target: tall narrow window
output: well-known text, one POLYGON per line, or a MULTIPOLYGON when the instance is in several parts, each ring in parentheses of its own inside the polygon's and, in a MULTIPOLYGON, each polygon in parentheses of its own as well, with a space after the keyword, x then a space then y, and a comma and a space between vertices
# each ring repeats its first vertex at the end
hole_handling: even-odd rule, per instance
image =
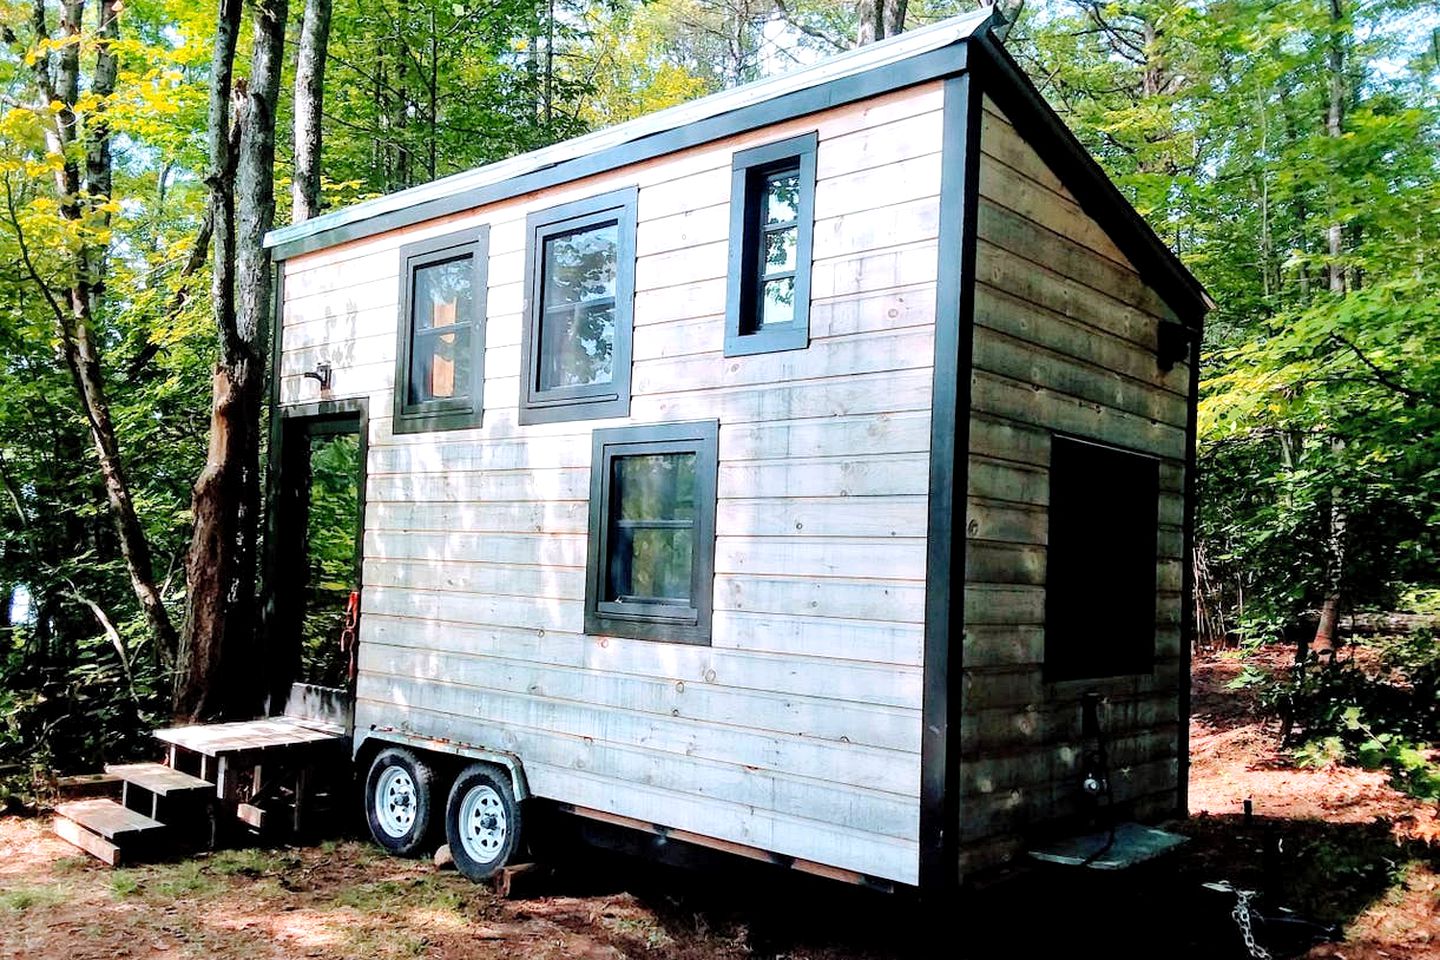
POLYGON ((1149 672, 1152 667, 1156 629, 1158 569, 1157 554, 1159 501, 1158 462, 1154 457, 1057 435, 1051 445, 1045 620, 1045 678, 1050 681, 1093 678, 1149 672))
POLYGON ((595 430, 592 465, 589 560, 587 566, 586 633, 691 643, 709 643, 716 500, 718 425, 716 421, 595 430))
POLYGON ((482 411, 483 375, 483 326, 486 291, 486 253, 488 245, 488 225, 465 232, 411 244, 401 248, 400 299, 401 308, 395 385, 394 432, 403 433, 480 426, 482 411))
POLYGON ((520 412, 521 424, 627 415, 629 410, 630 350, 634 284, 636 190, 632 188, 531 214, 528 223, 530 240, 527 252, 528 298, 523 353, 525 363, 520 412))
POLYGON ((725 353, 729 356, 805 348, 809 341, 809 287, 814 211, 816 137, 814 133, 736 153, 733 161, 730 256, 725 353))

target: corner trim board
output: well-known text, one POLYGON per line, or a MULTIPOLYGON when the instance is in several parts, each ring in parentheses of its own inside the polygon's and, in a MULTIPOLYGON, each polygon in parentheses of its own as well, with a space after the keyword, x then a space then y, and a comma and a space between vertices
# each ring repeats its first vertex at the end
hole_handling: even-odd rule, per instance
POLYGON ((970 71, 945 82, 936 300, 935 352, 932 399, 922 715, 919 878, 922 890, 939 897, 958 886, 960 723, 962 704, 959 685, 964 624, 963 596, 965 492, 967 482, 981 105, 979 83, 970 71))
POLYGON ((1190 362, 1186 437, 1182 547, 1182 598, 1180 652, 1182 668, 1179 680, 1177 719, 1177 794, 1176 815, 1183 818, 1188 816, 1189 736, 1189 723, 1191 707, 1191 660, 1196 628, 1194 601, 1194 550, 1196 517, 1197 473, 1198 395, 1203 325, 1194 331, 1190 362))

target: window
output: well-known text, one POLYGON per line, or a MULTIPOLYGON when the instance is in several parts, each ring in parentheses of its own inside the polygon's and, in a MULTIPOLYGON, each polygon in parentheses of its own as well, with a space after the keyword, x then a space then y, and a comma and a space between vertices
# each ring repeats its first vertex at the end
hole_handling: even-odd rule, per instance
POLYGON ((732 180, 729 277, 725 355, 730 356, 806 348, 809 342, 809 296, 817 136, 813 133, 737 153, 734 158, 732 180))
POLYGON ((1051 448, 1045 623, 1045 676, 1048 681, 1082 679, 1150 672, 1153 659, 1156 625, 1158 490, 1158 461, 1153 457, 1056 435, 1051 448))
POLYGON ((527 316, 524 330, 522 391, 519 420, 525 424, 628 415, 635 255, 636 188, 631 188, 534 213, 527 221, 527 316))
POLYGON ((481 424, 483 383, 483 321, 485 313, 488 225, 464 232, 407 245, 401 249, 400 323, 397 350, 393 432, 400 433, 475 427, 481 424))
POLYGON ((643 639, 709 644, 712 600, 717 469, 718 421, 596 430, 593 442, 585 620, 586 632, 643 639))

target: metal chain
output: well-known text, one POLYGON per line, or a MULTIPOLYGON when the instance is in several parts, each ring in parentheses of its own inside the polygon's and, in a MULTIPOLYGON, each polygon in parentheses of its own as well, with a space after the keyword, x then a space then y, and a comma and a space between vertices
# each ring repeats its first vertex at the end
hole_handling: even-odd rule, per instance
POLYGON ((1203 883, 1206 888, 1220 892, 1234 893, 1237 899, 1231 914, 1241 934, 1245 947, 1253 960, 1273 960, 1272 954, 1257 942, 1253 933, 1250 903, 1256 892, 1237 888, 1227 881, 1203 883))
POLYGON ((1254 960, 1272 960, 1271 954, 1256 941, 1252 927, 1252 917, 1250 909, 1250 900, 1255 895, 1253 891, 1235 889, 1237 900, 1231 914, 1238 927, 1247 950, 1254 960))

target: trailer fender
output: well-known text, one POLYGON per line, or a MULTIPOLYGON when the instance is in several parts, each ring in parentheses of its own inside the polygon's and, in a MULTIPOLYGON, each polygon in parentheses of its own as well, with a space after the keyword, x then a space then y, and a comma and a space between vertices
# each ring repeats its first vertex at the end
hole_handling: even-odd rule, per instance
POLYGON ((372 726, 369 731, 357 736, 352 756, 357 757, 367 744, 373 741, 396 744, 434 753, 477 760, 495 765, 508 774, 516 801, 522 801, 531 796, 522 764, 518 756, 510 752, 443 738, 428 737, 409 732, 382 726, 372 726))

